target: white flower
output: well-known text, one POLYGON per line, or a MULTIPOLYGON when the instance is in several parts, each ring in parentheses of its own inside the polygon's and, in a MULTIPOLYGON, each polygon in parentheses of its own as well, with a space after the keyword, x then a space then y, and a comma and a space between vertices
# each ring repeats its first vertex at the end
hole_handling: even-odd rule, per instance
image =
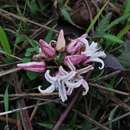
POLYGON ((66 87, 68 83, 70 86, 71 87, 76 86, 76 87, 80 86, 81 82, 80 84, 81 81, 73 82, 75 83, 70 83, 71 80, 75 77, 76 73, 75 71, 71 71, 69 72, 65 71, 61 66, 59 69, 59 73, 55 76, 51 76, 50 74, 50 70, 47 70, 45 74, 45 77, 47 81, 51 83, 51 84, 47 89, 43 90, 42 90, 40 85, 39 87, 39 91, 43 94, 47 93, 51 93, 56 90, 58 90, 59 97, 60 97, 63 102, 67 100, 67 92, 66 87))
POLYGON ((100 58, 105 58, 106 56, 105 52, 101 50, 101 48, 97 46, 99 45, 95 42, 92 42, 89 46, 89 43, 87 42, 83 43, 85 44, 85 51, 81 52, 81 54, 83 54, 87 56, 88 58, 86 62, 86 63, 91 62, 97 62, 101 63, 101 67, 99 67, 99 69, 103 69, 104 67, 104 63, 102 59, 100 58))
POLYGON ((59 96, 63 102, 67 100, 67 95, 71 95, 75 87, 76 88, 77 88, 81 86, 82 85, 85 90, 84 92, 83 90, 83 95, 86 95, 89 89, 88 83, 86 82, 80 74, 86 73, 94 68, 92 67, 94 66, 90 65, 89 66, 79 70, 75 70, 77 69, 72 65, 74 64, 69 64, 69 68, 72 70, 68 72, 69 71, 64 70, 62 66, 59 67, 59 71, 57 75, 55 76, 51 76, 50 74, 50 70, 47 70, 45 74, 45 77, 47 81, 51 84, 47 89, 43 90, 42 91, 41 86, 38 87, 39 91, 43 94, 47 93, 51 93, 56 90, 58 91, 59 96))

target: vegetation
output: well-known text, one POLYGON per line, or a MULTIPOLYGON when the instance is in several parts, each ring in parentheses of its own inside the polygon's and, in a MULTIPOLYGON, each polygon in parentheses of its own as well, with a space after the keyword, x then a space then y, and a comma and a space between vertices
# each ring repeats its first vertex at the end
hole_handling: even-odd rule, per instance
MULTIPOLYGON (((16 0, 18 1, 10 0, 0 0, 0 80, 1 78, 0 87, 0 123, 1 129, 14 130, 51 130, 108 130, 129 130, 130 128, 130 71, 130 0, 67 0, 16 0), (35 59, 39 51, 39 45, 38 43, 39 39, 43 39, 48 43, 53 40, 56 40, 61 29, 63 29, 67 44, 72 39, 79 37, 83 34, 87 34, 87 41, 94 41, 100 44, 107 55, 104 61, 105 65, 104 69, 99 70, 97 66, 99 64, 94 64, 95 69, 91 74, 91 72, 85 75, 89 85, 89 91, 86 96, 82 96, 82 88, 75 89, 67 101, 62 102, 58 96, 57 91, 49 94, 41 94, 38 90, 38 86, 42 84, 42 88, 46 88, 48 85, 44 77, 44 73, 37 73, 23 70, 17 68, 17 64, 29 62, 35 59)), ((59 55, 55 58, 56 64, 49 62, 49 70, 56 70, 63 59, 64 54, 58 53, 59 55)), ((81 64, 77 66, 80 68, 81 64)))

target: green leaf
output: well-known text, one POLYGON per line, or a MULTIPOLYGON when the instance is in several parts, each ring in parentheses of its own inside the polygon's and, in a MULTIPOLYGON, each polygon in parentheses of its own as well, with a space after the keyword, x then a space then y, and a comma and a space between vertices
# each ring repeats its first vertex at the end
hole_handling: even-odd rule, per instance
POLYGON ((9 98, 8 91, 8 87, 7 85, 4 95, 4 103, 5 111, 8 111, 9 109, 9 98))
POLYGON ((0 26, 0 43, 3 49, 7 54, 11 54, 11 50, 9 42, 6 34, 3 28, 0 26))
POLYGON ((130 64, 130 41, 128 41, 124 44, 125 46, 125 47, 122 51, 122 53, 118 58, 120 62, 124 67, 129 68, 130 64))
POLYGON ((88 34, 89 32, 93 27, 100 16, 105 8, 109 2, 109 0, 108 0, 99 11, 90 24, 86 31, 88 34))
POLYGON ((69 23, 74 24, 74 22, 73 22, 69 13, 66 7, 65 6, 61 8, 61 12, 64 17, 66 21, 71 22, 69 23))
POLYGON ((111 34, 104 34, 102 37, 105 39, 110 41, 111 42, 110 45, 114 45, 118 43, 123 43, 123 41, 116 36, 115 36, 111 34))
POLYGON ((128 14, 130 11, 130 0, 126 0, 124 6, 125 7, 123 11, 123 14, 128 14))
MULTIPOLYGON (((47 104, 46 104, 44 108, 48 117, 49 121, 50 121, 54 122, 52 121, 57 118, 58 111, 55 104, 51 103, 47 104)), ((44 82, 43 86, 45 87, 46 86, 44 82)))
POLYGON ((80 130, 91 130, 92 126, 91 123, 87 122, 89 121, 84 121, 82 124, 82 129, 80 130))
POLYGON ((35 48, 30 48, 26 49, 25 56, 25 57, 29 57, 33 55, 38 53, 39 52, 39 48, 37 47, 33 47, 35 48))
POLYGON ((109 25, 112 14, 110 13, 107 14, 107 15, 102 18, 98 25, 96 29, 96 33, 97 37, 99 35, 101 35, 105 33, 105 28, 109 25))
POLYGON ((54 32, 51 30, 49 30, 45 38, 46 43, 47 42, 48 42, 52 41, 50 40, 54 38, 53 37, 54 32))
POLYGON ((15 44, 16 45, 26 40, 25 36, 17 33, 16 35, 15 44))
POLYGON ((78 116, 76 111, 73 115, 69 124, 71 127, 75 127, 76 121, 78 116))
POLYGON ((28 3, 28 5, 32 14, 35 15, 36 15, 39 10, 39 7, 36 1, 37 0, 30 0, 32 1, 29 0, 28 3))
POLYGON ((29 42, 31 46, 35 48, 36 46, 37 48, 38 42, 37 41, 32 39, 28 37, 26 37, 27 41, 29 42))
POLYGON ((39 74, 34 72, 28 71, 26 73, 29 79, 32 80, 33 80, 37 78, 39 74))
POLYGON ((106 31, 115 26, 122 22, 124 22, 126 19, 127 21, 130 16, 130 13, 129 13, 127 14, 126 14, 118 18, 117 18, 108 25, 110 26, 106 26, 108 27, 104 30, 106 31))

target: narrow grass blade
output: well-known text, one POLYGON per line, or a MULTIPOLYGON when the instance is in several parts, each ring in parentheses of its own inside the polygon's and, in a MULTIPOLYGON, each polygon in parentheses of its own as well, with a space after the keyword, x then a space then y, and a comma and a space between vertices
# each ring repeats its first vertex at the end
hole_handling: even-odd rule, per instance
POLYGON ((102 13, 105 8, 109 2, 109 0, 108 0, 99 11, 90 24, 87 30, 86 29, 86 33, 90 33, 88 32, 92 29, 99 17, 102 13))
POLYGON ((106 26, 108 27, 104 30, 107 31, 111 28, 124 21, 130 17, 130 13, 129 13, 127 14, 126 14, 118 18, 117 18, 108 25, 110 26, 106 26))
POLYGON ((8 85, 5 91, 4 98, 4 103, 5 111, 8 111, 9 109, 9 100, 8 89, 8 85))
POLYGON ((117 34, 117 37, 121 39, 130 29, 130 23, 127 23, 125 27, 117 34))
POLYGON ((11 50, 9 42, 6 34, 3 28, 0 26, 0 43, 3 49, 7 54, 11 54, 11 50))
POLYGON ((118 108, 119 108, 118 104, 116 107, 114 107, 110 113, 108 120, 109 120, 109 126, 112 130, 112 121, 118 108))

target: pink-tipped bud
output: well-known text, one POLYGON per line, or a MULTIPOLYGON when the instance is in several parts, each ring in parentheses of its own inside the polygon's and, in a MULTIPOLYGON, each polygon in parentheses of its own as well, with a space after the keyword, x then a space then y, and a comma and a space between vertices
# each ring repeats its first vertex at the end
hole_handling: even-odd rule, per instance
POLYGON ((83 49, 85 43, 87 43, 89 42, 85 39, 87 35, 85 34, 80 37, 71 41, 68 45, 67 48, 67 52, 71 54, 75 54, 79 52, 83 49))
POLYGON ((44 41, 45 40, 40 39, 39 42, 41 50, 41 52, 40 52, 43 57, 47 58, 51 58, 55 57, 56 51, 52 46, 44 41))
POLYGON ((65 42, 64 34, 63 30, 60 30, 56 44, 56 50, 60 52, 64 51, 65 49, 66 44, 65 46, 66 43, 65 42))
POLYGON ((17 67, 21 69, 35 72, 44 72, 46 68, 45 62, 43 61, 39 62, 31 62, 25 63, 17 64, 17 67))
POLYGON ((74 64, 72 65, 76 65, 85 61, 86 59, 87 61, 87 57, 84 55, 68 55, 70 56, 65 56, 64 61, 65 65, 68 61, 68 59, 74 64))

